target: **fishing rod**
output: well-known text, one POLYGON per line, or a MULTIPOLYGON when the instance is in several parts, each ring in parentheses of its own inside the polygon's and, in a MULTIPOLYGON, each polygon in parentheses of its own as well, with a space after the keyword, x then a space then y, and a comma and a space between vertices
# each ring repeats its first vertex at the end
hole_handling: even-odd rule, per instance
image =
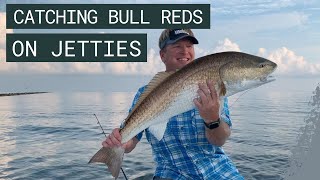
MULTIPOLYGON (((102 131, 102 132, 105 136, 107 139, 106 133, 105 133, 103 128, 101 124, 96 115, 97 114, 93 114, 95 117, 97 121, 97 125, 98 123, 100 127, 102 131)), ((123 167, 120 168, 126 180, 128 180, 128 179, 123 169, 121 168, 123 167)))

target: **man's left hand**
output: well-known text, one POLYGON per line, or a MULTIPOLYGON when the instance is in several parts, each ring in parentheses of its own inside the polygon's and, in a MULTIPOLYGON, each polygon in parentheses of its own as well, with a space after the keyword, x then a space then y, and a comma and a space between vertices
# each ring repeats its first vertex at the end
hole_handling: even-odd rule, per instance
POLYGON ((219 103, 219 99, 216 91, 214 85, 216 84, 209 80, 207 80, 206 83, 201 83, 199 84, 199 88, 197 92, 199 96, 200 97, 193 100, 196 107, 198 108, 200 116, 208 123, 215 121, 219 118, 219 107, 220 107, 219 103))

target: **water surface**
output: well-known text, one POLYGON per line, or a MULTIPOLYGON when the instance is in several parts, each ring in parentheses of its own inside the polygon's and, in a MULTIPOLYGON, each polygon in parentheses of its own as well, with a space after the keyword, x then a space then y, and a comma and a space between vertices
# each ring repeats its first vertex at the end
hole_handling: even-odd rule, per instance
MULTIPOLYGON (((126 116, 135 92, 109 92, 98 91, 94 92, 65 92, 19 96, 0 97, 0 179, 113 179, 104 165, 94 164, 86 164, 92 156, 101 146, 101 142, 104 138, 93 114, 97 115, 107 133, 119 125, 126 116)), ((287 169, 292 150, 296 144, 299 129, 305 125, 304 119, 310 111, 308 104, 313 91, 317 84, 317 79, 279 79, 274 82, 250 91, 241 96, 237 95, 229 98, 229 103, 233 124, 231 137, 224 146, 226 152, 234 162, 240 171, 246 179, 282 179, 287 169)), ((154 169, 154 165, 150 147, 144 138, 133 151, 125 156, 123 167, 129 179, 151 179, 154 169)), ((119 179, 124 179, 121 174, 119 179)))

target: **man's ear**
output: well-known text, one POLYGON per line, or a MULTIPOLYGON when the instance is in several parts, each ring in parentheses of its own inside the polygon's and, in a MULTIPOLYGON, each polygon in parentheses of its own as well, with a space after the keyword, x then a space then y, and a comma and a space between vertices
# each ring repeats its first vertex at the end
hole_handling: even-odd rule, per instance
POLYGON ((159 51, 160 57, 161 59, 164 64, 165 64, 166 61, 164 55, 165 55, 165 51, 166 50, 162 49, 159 51))

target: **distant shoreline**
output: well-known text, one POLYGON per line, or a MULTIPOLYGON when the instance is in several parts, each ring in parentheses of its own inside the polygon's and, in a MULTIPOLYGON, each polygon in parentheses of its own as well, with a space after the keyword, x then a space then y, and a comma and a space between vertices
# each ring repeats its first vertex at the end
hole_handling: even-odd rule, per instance
POLYGON ((37 94, 48 93, 50 92, 23 92, 21 93, 0 93, 0 97, 3 96, 15 96, 22 95, 37 94))

